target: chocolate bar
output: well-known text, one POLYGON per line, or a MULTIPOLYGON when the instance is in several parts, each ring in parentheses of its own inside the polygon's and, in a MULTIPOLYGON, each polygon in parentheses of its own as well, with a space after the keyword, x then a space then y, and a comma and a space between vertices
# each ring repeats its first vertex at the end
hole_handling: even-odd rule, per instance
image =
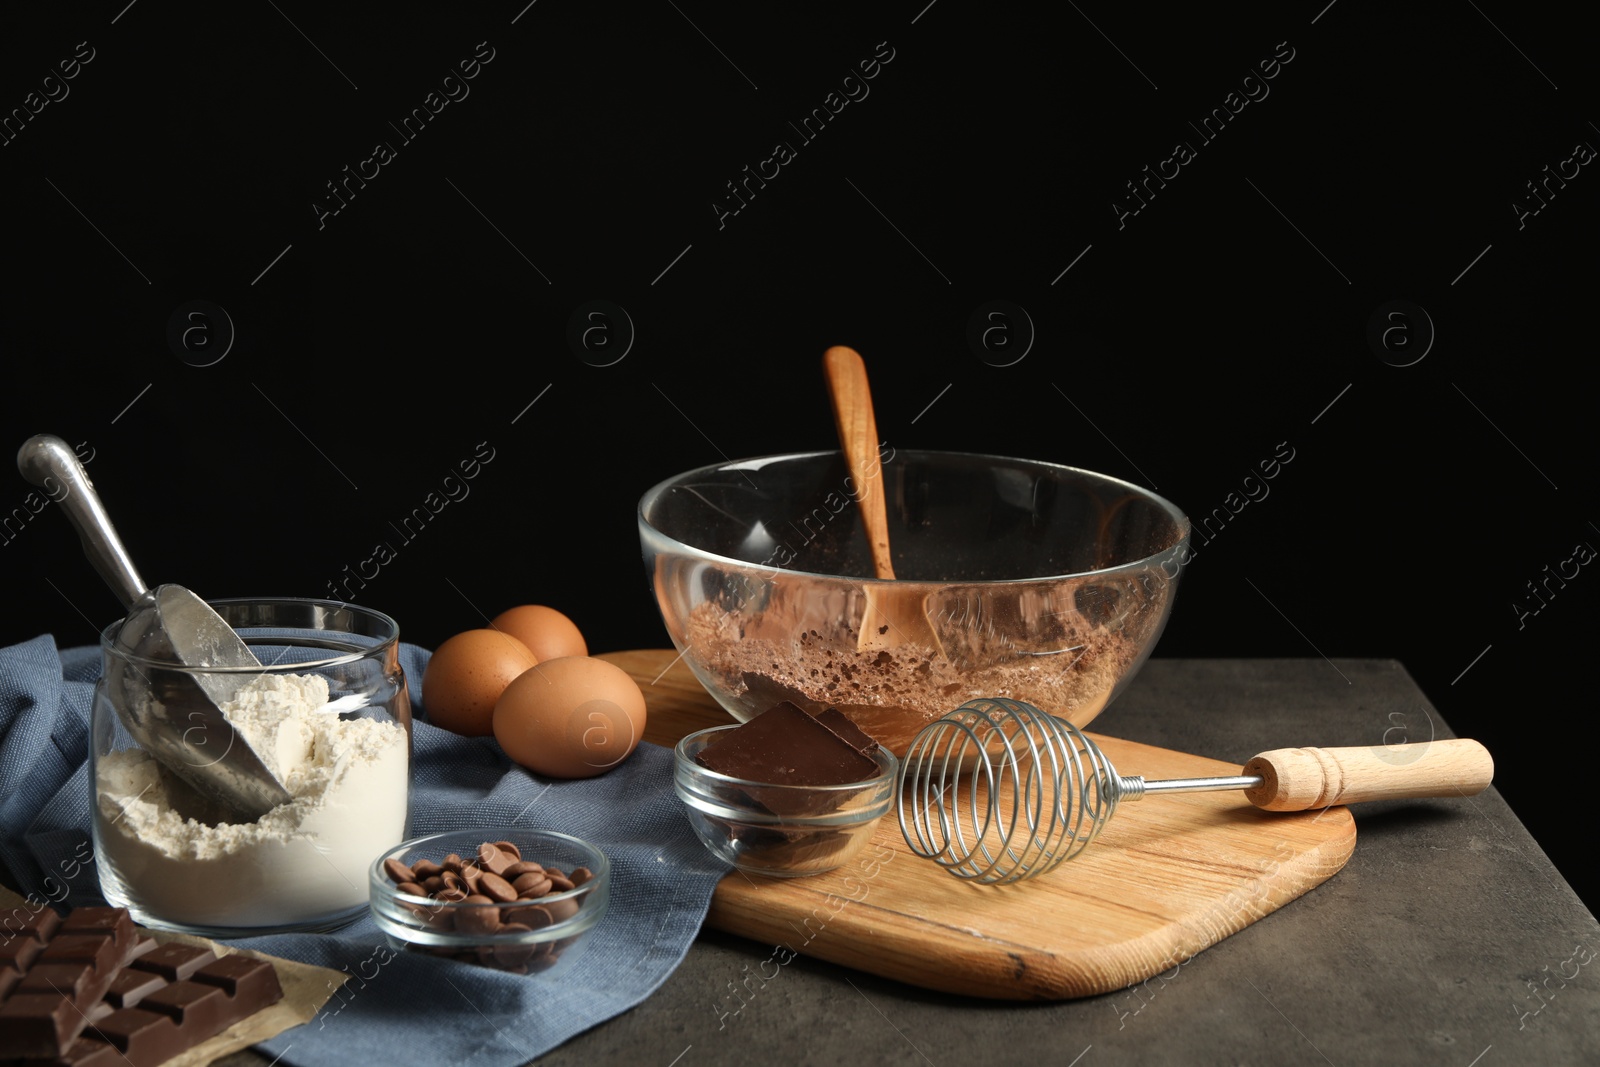
POLYGON ((155 947, 155 941, 141 936, 125 908, 81 907, 62 917, 45 908, 16 925, 7 922, 6 939, 0 946, 0 1032, 6 1035, 6 1051, 13 1055, 32 1058, 60 1056, 71 1046, 123 967, 133 959, 155 947))
POLYGON ((87 1029, 61 1053, 50 1058, 0 1059, 0 1067, 156 1067, 283 998, 275 968, 268 962, 236 953, 218 958, 212 950, 171 942, 142 954, 117 975, 101 1002, 90 1009, 87 1029))

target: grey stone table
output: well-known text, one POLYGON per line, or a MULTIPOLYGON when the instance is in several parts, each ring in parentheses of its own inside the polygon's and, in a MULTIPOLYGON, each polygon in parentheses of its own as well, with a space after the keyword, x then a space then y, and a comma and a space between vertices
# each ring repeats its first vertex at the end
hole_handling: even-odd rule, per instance
MULTIPOLYGON (((540 1058, 541 1067, 618 1063, 686 1067, 702 1064, 889 1063, 950 1067, 977 1062, 1030 1062, 1097 1067, 1113 1064, 1442 1064, 1456 1067, 1600 1062, 1600 927, 1494 789, 1467 799, 1378 803, 1357 807, 1357 846, 1347 866, 1320 887, 1200 954, 1177 970, 1116 994, 1050 1004, 1007 1004, 934 993, 799 956, 738 1001, 731 992, 773 954, 770 946, 706 930, 665 985, 645 1003, 540 1058)), ((1324 660, 1153 660, 1093 728, 1101 733, 1241 763, 1259 751, 1277 747, 1392 743, 1452 735, 1399 662, 1338 660, 1346 685, 1324 660)))
MULTIPOLYGON (((1455 1067, 1600 1063, 1600 927, 1493 787, 1470 799, 1376 803, 1357 807, 1357 849, 1344 869, 1318 888, 1194 957, 1182 967, 1115 994, 1047 1004, 995 1003, 935 993, 799 956, 739 1000, 732 993, 772 955, 772 947, 705 929, 673 976, 646 1002, 540 1058, 540 1067, 587 1067, 595 1063, 682 1067, 704 1064, 901 1064, 938 1066, 1024 1061, 1084 1067, 1120 1064, 1437 1064, 1455 1067)), ((1240 763, 1262 750, 1307 745, 1371 745, 1453 736, 1399 662, 1363 660, 1326 660, 1156 660, 1093 726, 1100 733, 1240 763)), ((230 1067, 261 1067, 267 1060, 247 1052, 218 1061, 230 1067)))

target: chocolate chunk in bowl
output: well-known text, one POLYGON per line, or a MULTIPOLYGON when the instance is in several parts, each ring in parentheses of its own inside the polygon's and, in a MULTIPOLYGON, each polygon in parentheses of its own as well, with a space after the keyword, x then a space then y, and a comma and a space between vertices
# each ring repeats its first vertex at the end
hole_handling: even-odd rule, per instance
POLYGON ((781 702, 737 728, 719 735, 695 754, 696 764, 730 778, 773 784, 778 787, 750 787, 745 792, 753 804, 775 816, 818 815, 839 809, 854 794, 827 789, 868 781, 878 774, 878 764, 822 722, 789 702, 781 702))
POLYGON ((862 752, 857 731, 841 727, 839 732, 791 703, 780 703, 744 723, 702 730, 685 737, 675 748, 675 789, 699 838, 714 854, 744 871, 775 877, 795 877, 821 873, 839 867, 867 845, 878 821, 892 806, 897 759, 867 738, 862 752))

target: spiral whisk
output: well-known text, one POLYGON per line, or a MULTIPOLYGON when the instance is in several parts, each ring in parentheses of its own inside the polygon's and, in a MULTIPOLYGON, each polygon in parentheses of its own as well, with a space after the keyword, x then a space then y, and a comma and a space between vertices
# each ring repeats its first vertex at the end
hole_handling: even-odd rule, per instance
POLYGON ((1373 799, 1468 795, 1480 791, 1492 781, 1493 761, 1479 742, 1461 739, 1369 748, 1283 749, 1259 754, 1236 776, 1157 780, 1119 775, 1100 748, 1073 724, 1019 700, 982 697, 968 702, 917 733, 898 771, 901 834, 915 854, 934 861, 957 877, 991 885, 1009 884, 1047 873, 1079 853, 1095 838, 1122 802, 1158 792, 1244 790, 1251 803, 1268 810, 1302 810, 1373 799))

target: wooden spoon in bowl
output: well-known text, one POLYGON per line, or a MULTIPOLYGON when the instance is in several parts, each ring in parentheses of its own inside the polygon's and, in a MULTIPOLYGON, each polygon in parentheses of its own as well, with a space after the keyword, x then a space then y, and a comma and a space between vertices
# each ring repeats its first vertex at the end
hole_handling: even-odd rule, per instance
MULTIPOLYGON (((852 494, 857 502, 868 539, 875 575, 879 579, 895 581, 890 551, 876 423, 863 359, 854 349, 835 345, 824 353, 824 366, 842 451, 851 470, 852 494)), ((943 647, 926 614, 926 594, 918 589, 868 583, 864 587, 866 604, 858 640, 858 651, 886 650, 908 645, 925 647, 943 657, 943 647)))

